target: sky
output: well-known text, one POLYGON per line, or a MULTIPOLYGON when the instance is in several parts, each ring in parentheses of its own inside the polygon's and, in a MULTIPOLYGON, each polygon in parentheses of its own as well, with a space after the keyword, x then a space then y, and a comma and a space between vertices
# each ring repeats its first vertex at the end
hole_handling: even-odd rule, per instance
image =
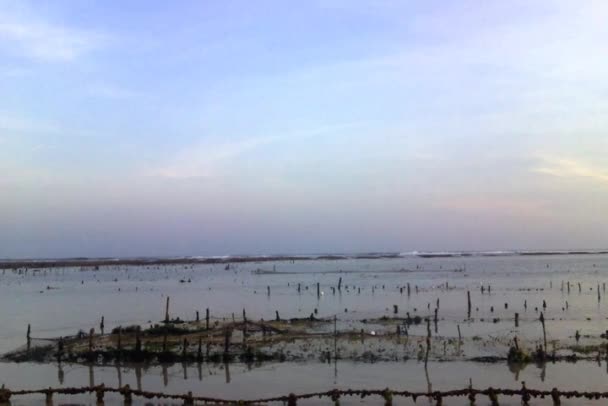
POLYGON ((0 1, 0 258, 147 256, 407 251, 608 248, 608 3, 604 1, 517 0, 459 1, 419 0, 201 1, 0 1))

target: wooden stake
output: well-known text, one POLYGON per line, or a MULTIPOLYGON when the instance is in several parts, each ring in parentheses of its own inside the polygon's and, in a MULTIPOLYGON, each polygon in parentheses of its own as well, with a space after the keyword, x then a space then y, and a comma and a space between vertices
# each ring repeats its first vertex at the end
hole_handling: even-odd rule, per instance
POLYGON ((197 358, 197 359, 199 362, 202 361, 202 337, 199 336, 198 341, 197 358))
POLYGON ((425 369, 426 367, 428 362, 428 358, 430 350, 431 344, 431 335, 430 322, 430 318, 427 318, 427 333, 426 342, 427 346, 425 354, 425 369))
POLYGON ((118 327, 117 344, 117 350, 119 354, 119 358, 122 350, 122 327, 120 326, 118 327))
POLYGON ((337 317, 338 316, 334 315, 334 359, 337 360, 337 317))
POLYGON ((243 341, 246 341, 247 335, 247 322, 246 311, 247 310, 243 309, 243 321, 244 319, 243 328, 243 341))
POLYGON ((230 329, 226 329, 225 331, 224 350, 224 354, 226 357, 229 353, 230 342, 231 338, 232 332, 230 329))
POLYGON ((92 352, 93 348, 93 342, 94 330, 95 329, 91 328, 89 334, 89 352, 92 352))
POLYGON ((138 325, 136 329, 135 344, 135 352, 139 353, 142 349, 141 332, 141 327, 139 326, 138 325))
POLYGON ((540 323, 541 321, 543 331, 544 347, 545 353, 547 350, 546 331, 545 326, 545 321, 543 313, 541 311, 540 318, 540 323))
POLYGON ((58 362, 61 362, 61 359, 63 354, 64 346, 63 337, 60 337, 58 343, 58 349, 57 356, 58 362))
POLYGON ((170 319, 169 316, 169 315, 170 297, 167 297, 166 302, 165 322, 168 323, 170 319))

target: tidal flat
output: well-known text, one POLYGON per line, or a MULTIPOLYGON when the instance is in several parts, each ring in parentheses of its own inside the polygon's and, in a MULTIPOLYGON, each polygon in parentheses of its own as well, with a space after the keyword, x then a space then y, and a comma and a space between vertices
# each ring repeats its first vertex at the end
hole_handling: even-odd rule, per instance
MULTIPOLYGON (((122 262, 102 261, 4 263, 0 275, 1 324, 0 351, 3 355, 0 382, 11 389, 104 385, 115 387, 129 384, 132 388, 234 399, 244 399, 341 389, 384 389, 419 391, 451 390, 467 387, 521 388, 521 382, 534 389, 603 391, 608 373, 608 308, 605 285, 608 280, 608 254, 582 252, 572 253, 427 254, 244 258, 122 262)), ((357 398, 342 397, 339 404, 382 404, 382 397, 357 398)), ((71 402, 94 403, 94 396, 82 395, 61 398, 71 402)), ((34 395, 12 401, 36 404, 44 400, 34 395)), ((500 398, 500 404, 520 404, 520 399, 500 398)), ((469 404, 465 399, 446 399, 445 404, 469 404)), ((332 403, 330 399, 298 402, 303 404, 332 403)), ((552 404, 551 399, 534 399, 533 404, 552 404)), ((393 404, 409 404, 412 400, 395 398, 393 404)), ((589 404, 600 404, 601 400, 588 400, 589 404)))

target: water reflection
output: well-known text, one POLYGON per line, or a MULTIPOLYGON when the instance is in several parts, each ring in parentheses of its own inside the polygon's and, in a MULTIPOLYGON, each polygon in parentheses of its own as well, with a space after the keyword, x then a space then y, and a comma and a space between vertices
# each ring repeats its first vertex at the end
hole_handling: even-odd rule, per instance
POLYGON ((229 366, 229 363, 224 363, 225 375, 225 379, 226 383, 230 383, 231 381, 229 366))
MULTIPOLYGON (((514 381, 518 383, 520 382, 520 375, 526 368, 528 364, 514 363, 507 363, 509 371, 513 374, 514 381)), ((541 382, 545 382, 547 378, 547 362, 539 362, 534 365, 540 370, 540 375, 539 375, 541 382)))
POLYGON ((545 382, 546 376, 546 363, 542 363, 541 370, 540 379, 541 377, 541 382, 545 382))
POLYGON ((514 380, 515 382, 519 382, 520 373, 526 368, 527 364, 515 363, 508 363, 508 368, 510 372, 514 375, 514 380))
POLYGON ((93 364, 89 364, 88 366, 89 374, 89 386, 91 387, 95 386, 94 372, 94 368, 93 364))
MULTIPOLYGON (((144 377, 149 374, 148 370, 150 366, 142 363, 125 364, 121 363, 112 364, 115 369, 116 373, 118 387, 123 387, 123 372, 128 374, 133 372, 135 377, 136 386, 138 390, 142 390, 144 377)), ((195 365, 198 377, 198 381, 203 382, 203 362, 198 362, 193 365, 186 362, 179 363, 182 372, 180 375, 183 381, 189 381, 188 368, 195 365)), ((223 363, 221 364, 214 364, 208 371, 208 375, 217 375, 217 370, 213 372, 213 367, 224 371, 225 383, 231 383, 231 378, 230 363, 223 363)), ((160 368, 163 386, 167 387, 171 385, 170 375, 170 370, 175 364, 162 364, 157 366, 160 368)), ((108 366, 98 366, 92 363, 85 365, 88 370, 88 385, 92 387, 96 386, 95 369, 102 370, 108 366)), ((59 386, 64 386, 66 373, 63 363, 57 363, 57 374, 59 386)), ((249 363, 245 365, 247 371, 251 371, 262 364, 257 364, 249 363)), ((337 361, 334 364, 334 375, 337 381, 338 372, 337 361)), ((68 364, 73 369, 80 369, 79 364, 68 364)), ((109 382, 102 382, 107 385, 109 382)), ((68 372, 72 369, 68 368, 68 372)))
MULTIPOLYGON (((182 362, 178 364, 164 364, 156 366, 152 370, 160 369, 163 387, 168 388, 172 383, 170 377, 174 378, 177 383, 190 380, 189 369, 195 367, 199 382, 203 382, 203 362, 191 363, 182 362)), ((104 369, 109 366, 97 366, 91 363, 84 366, 73 364, 68 364, 67 369, 63 363, 56 363, 57 381, 60 387, 65 385, 68 372, 80 370, 85 367, 88 369, 88 382, 85 377, 84 383, 92 387, 102 383, 113 386, 113 382, 104 381, 104 369), (101 377, 97 376, 101 373, 101 377)), ((117 387, 123 387, 127 382, 123 382, 123 373, 132 374, 137 390, 144 390, 144 379, 154 373, 150 371, 150 365, 144 364, 123 364, 118 363, 111 365, 116 369, 117 387)), ((224 382, 231 385, 233 378, 231 368, 237 368, 237 373, 241 374, 246 371, 248 373, 253 372, 257 369, 265 369, 266 364, 258 364, 254 363, 240 364, 220 363, 222 364, 207 364, 206 374, 210 376, 221 375, 223 368, 224 382)), ((507 365, 514 382, 518 383, 523 379, 525 372, 528 364, 511 363, 507 365)), ((546 362, 534 364, 540 373, 534 374, 540 382, 544 383, 553 378, 548 378, 548 366, 546 362)), ((433 385, 430 375, 429 367, 423 363, 424 377, 428 392, 433 392, 433 385)), ((338 359, 334 357, 333 361, 333 385, 341 384, 339 377, 339 364, 338 359)), ((605 369, 600 358, 595 364, 608 375, 608 361, 605 369)), ((69 374, 71 382, 73 374, 69 374)))
POLYGON ((135 364, 135 371, 137 388, 138 390, 142 390, 142 369, 141 364, 137 364, 136 366, 135 364))
MULTIPOLYGON (((326 363, 279 363, 251 364, 199 363, 155 365, 147 364, 115 364, 100 366, 57 363, 52 365, 26 364, 17 367, 11 363, 4 367, 12 371, 0 380, 12 389, 24 389, 24 378, 33 380, 28 388, 37 389, 43 386, 36 384, 36 376, 63 376, 59 386, 56 379, 46 387, 79 387, 104 384, 110 387, 117 387, 117 376, 121 386, 128 384, 139 390, 149 390, 154 392, 185 393, 190 390, 195 393, 227 398, 240 397, 246 398, 261 397, 266 393, 281 395, 284 388, 303 393, 328 390, 334 387, 361 388, 365 382, 376 382, 382 378, 383 386, 394 388, 418 388, 431 393, 437 390, 462 388, 468 383, 462 378, 474 377, 476 388, 494 387, 517 388, 522 380, 531 388, 556 387, 566 390, 602 390, 605 384, 606 368, 602 359, 599 367, 597 362, 557 363, 534 364, 530 366, 512 364, 505 367, 504 363, 429 363, 425 369, 423 362, 354 363, 334 360, 333 365, 326 363), (29 370, 23 375, 13 373, 25 367, 29 370), (582 371, 586 376, 573 378, 582 371), (420 368, 424 368, 424 373, 420 375, 420 368)), ((65 402, 75 404, 95 404, 95 396, 87 394, 80 396, 54 396, 55 405, 65 402)), ((37 395, 30 398, 14 397, 13 404, 38 404, 29 399, 39 401, 44 395, 37 395)), ((109 394, 105 398, 106 404, 123 401, 121 396, 109 394)))
POLYGON ((61 363, 58 363, 58 380, 60 385, 62 386, 64 383, 64 372, 61 363))
POLYGON ((118 382, 118 386, 120 387, 124 386, 122 384, 122 377, 121 368, 120 364, 117 363, 116 365, 117 373, 118 382))

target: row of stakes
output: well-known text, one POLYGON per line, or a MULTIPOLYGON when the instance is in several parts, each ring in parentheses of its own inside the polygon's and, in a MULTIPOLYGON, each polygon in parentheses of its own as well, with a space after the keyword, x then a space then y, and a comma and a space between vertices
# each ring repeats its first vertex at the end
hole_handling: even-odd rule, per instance
MULTIPOLYGON (((470 291, 467 291, 467 316, 470 320, 472 310, 471 295, 470 291)), ((545 320, 542 311, 539 318, 543 329, 543 339, 546 349, 546 337, 545 320)), ((166 300, 165 319, 165 323, 170 323, 169 311, 170 299, 168 296, 166 300)), ((433 319, 436 330, 438 316, 439 302, 437 298, 433 319)), ((206 329, 209 330, 210 326, 210 312, 208 307, 206 310, 205 323, 206 329)), ((27 336, 27 348, 30 349, 31 343, 31 327, 28 323, 27 336)), ((562 282, 561 290, 563 291, 565 286, 566 291, 570 294, 570 281, 562 282)), ((409 296, 411 293, 411 286, 408 282, 406 286, 399 287, 402 294, 405 288, 409 296)), ((94 330, 95 329, 91 329, 89 336, 89 346, 92 351, 94 330)), ((101 335, 104 335, 105 319, 103 315, 100 324, 101 335)), ((484 294, 485 290, 491 293, 491 284, 485 288, 482 284, 480 293, 484 294)), ((514 313, 514 320, 515 326, 519 327, 519 313, 514 313)), ((121 329, 119 326, 118 331, 118 343, 119 351, 121 348, 121 329)), ((141 347, 141 341, 138 334, 136 334, 136 349, 141 347)), ((341 291, 342 287, 342 279, 340 276, 336 290, 341 291)), ((231 334, 227 332, 225 341, 228 348, 231 334)), ((317 295, 321 296, 320 283, 316 283, 317 295)), ((600 287, 598 283, 597 286, 598 302, 601 298, 600 287)), ((163 351, 166 351, 166 343, 167 339, 166 334, 163 343, 163 351)), ((60 355, 62 351, 63 342, 60 338, 59 343, 60 355)), ((394 314, 398 314, 398 306, 393 304, 394 314)), ((247 322, 245 310, 243 308, 243 318, 246 326, 247 322)), ((269 285, 266 290, 269 296, 272 293, 269 285)), ((396 334, 401 335, 401 329, 398 325, 396 334)), ((276 321, 280 320, 278 309, 276 312, 276 321)), ((200 321, 198 310, 196 313, 196 322, 200 321)), ((579 281, 578 286, 579 292, 582 292, 582 286, 579 281)), ((543 300, 543 309, 547 308, 546 300, 543 300)), ((461 340, 460 325, 458 327, 459 340, 461 340)), ((298 282, 298 292, 301 292, 301 284, 298 282)), ((419 289, 416 284, 414 292, 418 293, 419 289)), ((527 309, 527 301, 524 301, 524 308, 527 309)), ((447 281, 444 288, 449 289, 447 281)), ((603 283, 602 290, 605 291, 605 283, 603 283)), ((568 301, 566 301, 565 308, 568 309, 568 301)), ((505 309, 508 309, 508 303, 505 303, 505 309)), ((336 287, 331 287, 335 294, 336 287)), ((495 311, 492 305, 490 312, 495 311)), ((426 320, 430 323, 430 317, 426 320)), ((430 327, 428 340, 430 339, 430 327)), ((404 333, 407 335, 407 328, 404 333)), ((577 337, 580 337, 577 330, 577 337)), ((410 319, 408 312, 408 320, 410 319)), ((246 337, 246 330, 244 334, 246 337)))

